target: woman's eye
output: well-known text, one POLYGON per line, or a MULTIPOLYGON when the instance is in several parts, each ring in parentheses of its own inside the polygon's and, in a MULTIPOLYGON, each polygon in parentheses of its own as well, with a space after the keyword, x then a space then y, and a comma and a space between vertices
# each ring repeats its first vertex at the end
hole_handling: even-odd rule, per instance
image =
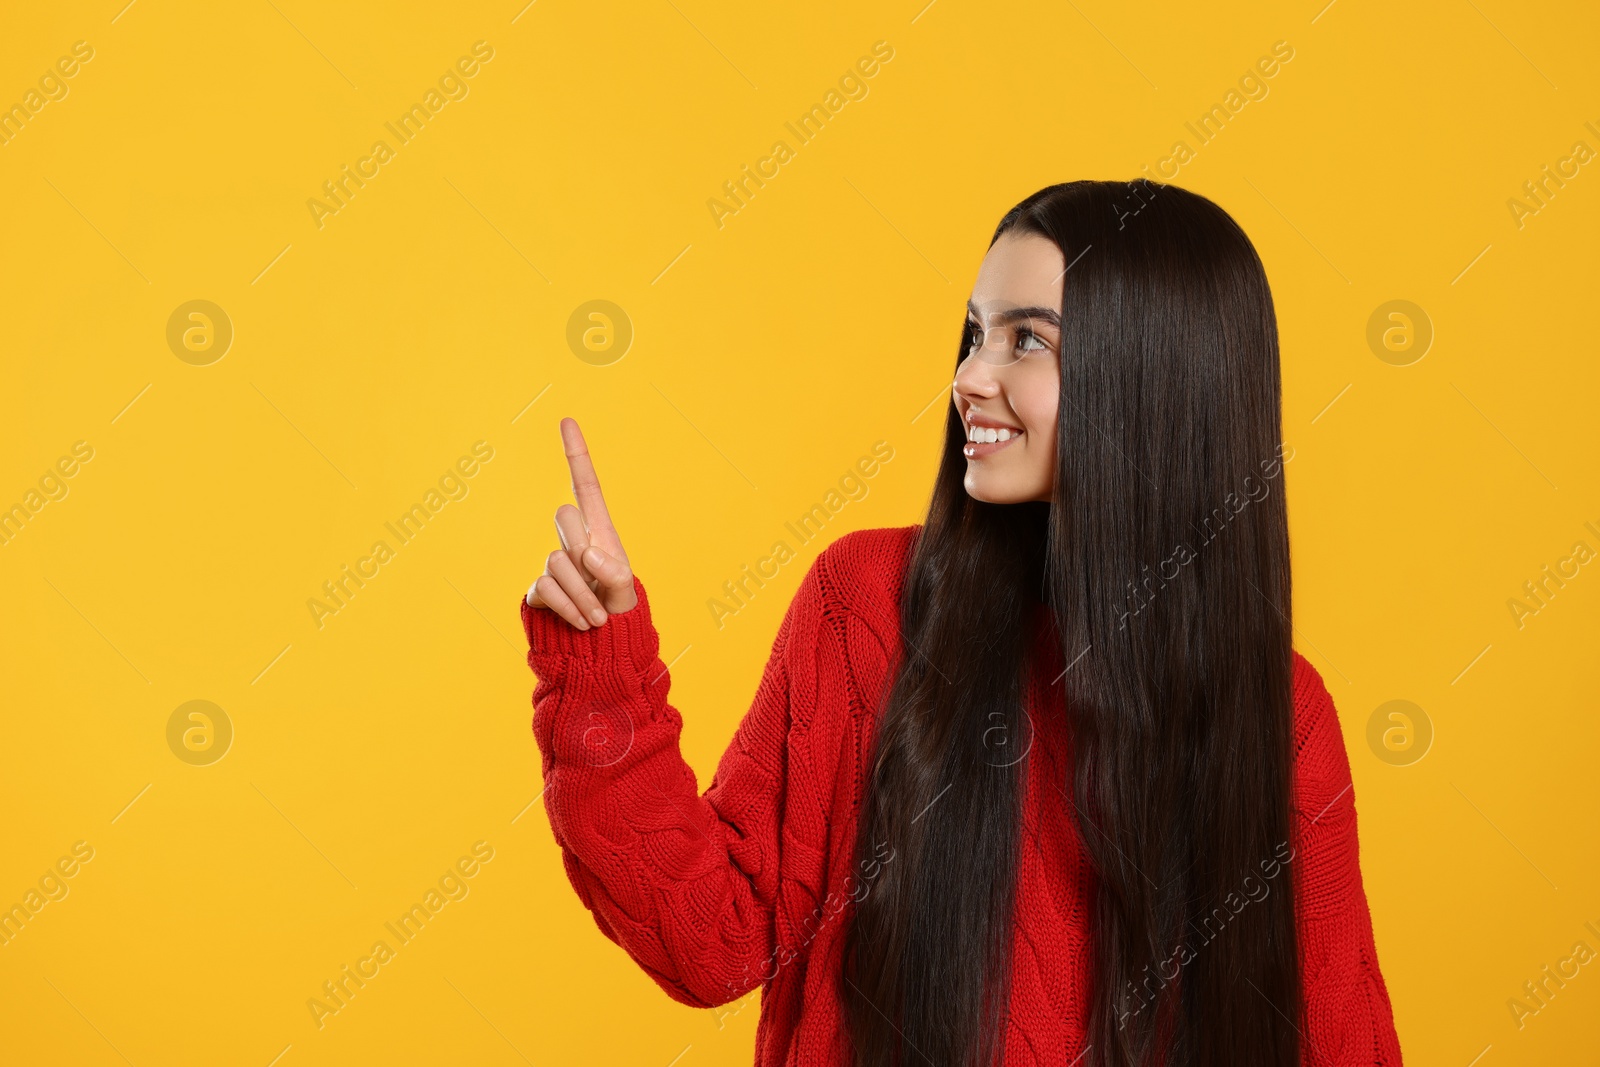
POLYGON ((966 323, 966 336, 965 349, 969 353, 982 344, 983 340, 982 328, 979 324, 969 319, 966 323))
MULTIPOLYGON (((1047 350, 1049 346, 1047 342, 1033 331, 1025 326, 1018 326, 1016 332, 1016 341, 1014 347, 1023 353, 1035 351, 1047 350)), ((980 324, 969 319, 966 323, 966 334, 965 349, 969 354, 986 344, 985 330, 980 324)))
POLYGON ((1025 328, 1019 329, 1018 341, 1019 347, 1026 341, 1036 342, 1038 347, 1023 349, 1026 351, 1036 351, 1048 348, 1048 344, 1034 332, 1025 328))

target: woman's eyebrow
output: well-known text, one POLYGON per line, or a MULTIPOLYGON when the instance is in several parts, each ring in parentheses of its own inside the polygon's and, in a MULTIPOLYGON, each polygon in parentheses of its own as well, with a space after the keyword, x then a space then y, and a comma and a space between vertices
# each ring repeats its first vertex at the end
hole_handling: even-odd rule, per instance
MULTIPOLYGON (((1061 328, 1060 314, 1054 309, 1040 306, 1029 306, 995 312, 1004 324, 1029 319, 1039 319, 1057 329, 1061 328)), ((981 322, 982 318, 975 304, 969 299, 966 310, 981 322)))

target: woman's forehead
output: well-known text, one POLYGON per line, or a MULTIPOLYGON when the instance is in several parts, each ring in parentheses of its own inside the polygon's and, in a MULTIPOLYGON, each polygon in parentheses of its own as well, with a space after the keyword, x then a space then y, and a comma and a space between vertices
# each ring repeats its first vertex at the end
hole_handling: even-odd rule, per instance
POLYGON ((1064 269, 1064 258, 1060 249, 1052 240, 1035 234, 1007 234, 1001 236, 988 251, 973 286, 971 304, 984 316, 1032 305, 1055 307, 1060 304, 1060 277, 1064 269))

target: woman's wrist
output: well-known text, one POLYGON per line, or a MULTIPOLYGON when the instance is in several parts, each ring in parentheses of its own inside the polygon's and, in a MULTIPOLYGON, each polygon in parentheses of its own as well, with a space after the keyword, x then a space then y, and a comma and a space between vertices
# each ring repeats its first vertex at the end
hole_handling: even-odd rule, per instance
POLYGON ((624 655, 637 672, 642 672, 653 661, 659 648, 645 590, 638 576, 634 574, 633 581, 637 604, 626 611, 610 614, 604 623, 581 631, 550 608, 532 608, 523 596, 520 607, 524 632, 532 657, 548 654, 560 654, 583 660, 606 659, 624 655))

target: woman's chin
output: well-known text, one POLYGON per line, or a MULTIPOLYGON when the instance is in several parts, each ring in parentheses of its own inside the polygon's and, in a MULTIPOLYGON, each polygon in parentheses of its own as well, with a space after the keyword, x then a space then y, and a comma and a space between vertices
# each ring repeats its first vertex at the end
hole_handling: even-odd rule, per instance
POLYGON ((1031 494, 1021 491, 1016 487, 1005 484, 1002 480, 975 474, 969 470, 964 480, 964 488, 972 499, 987 503, 998 504, 1018 503, 1031 498, 1031 494))

